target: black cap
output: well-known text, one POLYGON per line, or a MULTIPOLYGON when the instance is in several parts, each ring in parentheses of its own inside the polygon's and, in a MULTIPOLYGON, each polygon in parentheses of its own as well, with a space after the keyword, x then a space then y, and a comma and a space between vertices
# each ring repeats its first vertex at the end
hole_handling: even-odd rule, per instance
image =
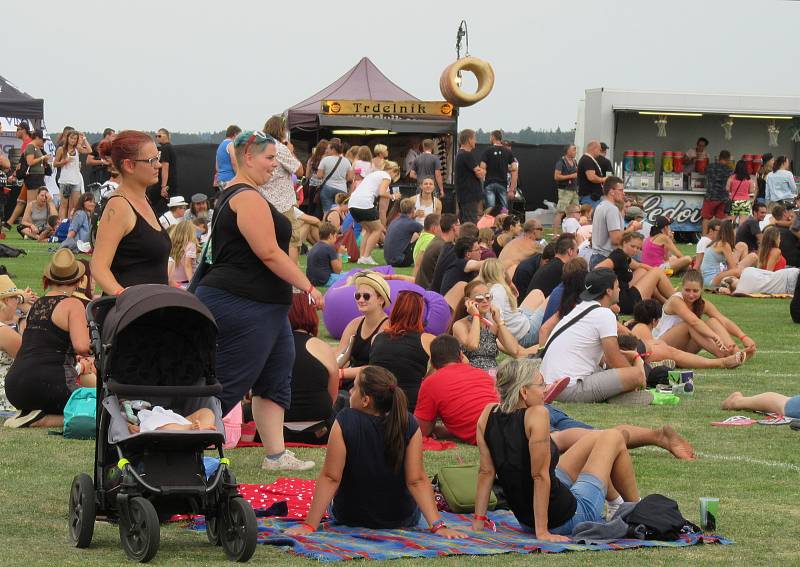
POLYGON ((660 230, 667 226, 668 226, 673 222, 670 218, 666 216, 659 215, 654 218, 653 226, 658 228, 660 230))
POLYGON ((34 139, 44 139, 44 133, 42 129, 36 129, 31 133, 31 137, 34 139))
POLYGON ((584 285, 586 289, 579 295, 582 301, 594 300, 603 295, 608 289, 612 289, 617 278, 613 271, 608 268, 600 268, 589 272, 586 277, 584 285))
POLYGON ((600 145, 602 151, 605 151, 609 149, 609 147, 605 142, 601 142, 600 145))

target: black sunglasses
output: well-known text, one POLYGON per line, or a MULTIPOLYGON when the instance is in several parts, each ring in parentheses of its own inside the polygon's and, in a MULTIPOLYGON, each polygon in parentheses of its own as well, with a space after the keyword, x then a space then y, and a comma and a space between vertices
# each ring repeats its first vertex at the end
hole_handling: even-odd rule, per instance
POLYGON ((364 301, 369 301, 372 297, 370 293, 366 292, 365 293, 357 292, 354 295, 355 300, 358 301, 362 299, 362 297, 364 301))

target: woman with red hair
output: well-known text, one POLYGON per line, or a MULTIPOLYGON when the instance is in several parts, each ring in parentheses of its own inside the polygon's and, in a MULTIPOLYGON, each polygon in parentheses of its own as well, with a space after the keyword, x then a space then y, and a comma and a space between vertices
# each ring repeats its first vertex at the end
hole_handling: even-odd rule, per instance
POLYGON ((370 353, 370 365, 380 366, 388 370, 397 377, 398 384, 404 391, 408 399, 408 406, 410 413, 414 411, 421 382, 427 373, 430 357, 430 345, 435 336, 424 332, 424 302, 422 296, 414 291, 400 291, 395 299, 387 327, 375 337, 370 353))
POLYGON ((328 344, 318 338, 319 318, 314 304, 310 302, 308 294, 295 289, 288 315, 293 334, 295 354, 291 385, 291 404, 284 417, 284 422, 315 422, 313 426, 302 431, 295 431, 284 427, 284 437, 285 441, 315 444, 323 444, 327 442, 329 432, 333 422, 333 404, 338 394, 339 384, 339 373, 334 351, 328 344))
POLYGON ((119 187, 108 199, 99 222, 95 246, 91 262, 91 269, 95 279, 105 294, 119 295, 128 287, 140 284, 168 284, 167 266, 172 243, 167 233, 161 226, 146 196, 146 188, 157 181, 160 164, 160 153, 150 136, 143 132, 127 130, 118 134, 111 145, 111 158, 114 166, 121 176, 119 187))

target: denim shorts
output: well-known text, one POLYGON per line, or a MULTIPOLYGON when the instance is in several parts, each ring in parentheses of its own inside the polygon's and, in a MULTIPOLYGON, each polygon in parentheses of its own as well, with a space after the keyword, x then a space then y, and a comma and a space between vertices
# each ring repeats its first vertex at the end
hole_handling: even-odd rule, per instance
POLYGON ((544 405, 548 410, 549 414, 550 426, 551 431, 562 431, 573 428, 594 429, 592 426, 574 419, 562 411, 549 404, 544 405))
POLYGON ((567 536, 571 535, 575 526, 582 522, 590 521, 595 522, 603 521, 603 514, 607 490, 605 486, 597 477, 590 473, 580 473, 575 482, 562 470, 557 467, 555 471, 556 477, 568 488, 575 498, 577 505, 575 514, 572 518, 560 526, 550 529, 550 533, 567 536))
POLYGON ((539 332, 543 322, 544 312, 544 307, 537 309, 535 312, 523 307, 520 311, 530 323, 529 331, 523 336, 518 339, 518 341, 523 348, 527 348, 537 344, 538 340, 539 332))
POLYGON ((800 395, 791 397, 787 401, 785 405, 784 411, 785 417, 789 417, 795 419, 800 419, 800 395))

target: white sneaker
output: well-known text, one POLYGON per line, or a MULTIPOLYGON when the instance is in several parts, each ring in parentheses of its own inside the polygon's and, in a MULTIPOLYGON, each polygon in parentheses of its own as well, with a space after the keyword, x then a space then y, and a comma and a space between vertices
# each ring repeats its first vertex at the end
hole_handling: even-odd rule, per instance
POLYGON ((368 257, 360 257, 357 263, 377 266, 379 264, 370 256, 366 256, 368 257))
POLYGON ((265 457, 262 463, 262 469, 269 471, 289 471, 287 470, 303 471, 312 469, 315 465, 314 461, 303 461, 298 459, 292 451, 285 450, 283 455, 279 458, 274 460, 265 457))

